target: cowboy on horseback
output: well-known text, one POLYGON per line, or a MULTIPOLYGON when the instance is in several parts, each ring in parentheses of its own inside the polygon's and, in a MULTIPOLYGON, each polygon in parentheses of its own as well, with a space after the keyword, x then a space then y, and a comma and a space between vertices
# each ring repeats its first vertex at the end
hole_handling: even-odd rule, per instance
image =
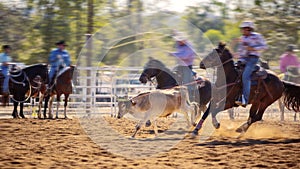
POLYGON ((280 56, 280 68, 281 72, 285 74, 285 78, 283 79, 297 83, 297 81, 296 79, 299 79, 299 75, 298 70, 300 67, 300 63, 296 54, 294 53, 300 50, 294 48, 296 46, 291 44, 287 46, 286 51, 285 53, 280 56), (294 81, 295 79, 296 81, 294 81))
POLYGON ((9 93, 9 77, 8 72, 9 74, 9 61, 10 63, 12 59, 11 58, 9 55, 10 51, 11 51, 11 47, 8 45, 3 45, 2 47, 3 53, 0 54, 1 70, 2 73, 4 77, 3 88, 2 93, 7 96, 9 93))
POLYGON ((47 88, 48 93, 50 92, 55 81, 55 78, 59 70, 66 66, 70 66, 71 62, 70 60, 70 56, 67 50, 65 50, 66 45, 65 41, 61 40, 63 41, 59 41, 56 43, 57 47, 57 48, 51 51, 49 58, 49 62, 51 66, 50 68, 49 77, 48 90, 47 88))
POLYGON ((243 21, 240 26, 242 34, 242 35, 239 40, 238 50, 239 56, 241 61, 245 63, 245 68, 242 76, 243 88, 242 97, 239 98, 235 103, 244 107, 248 104, 251 86, 251 75, 255 67, 259 60, 260 54, 261 51, 267 49, 267 46, 265 41, 262 35, 258 33, 254 32, 254 23, 251 21, 243 21))
POLYGON ((192 70, 193 63, 196 56, 196 54, 192 47, 190 43, 187 42, 187 40, 186 36, 181 33, 176 33, 176 35, 172 38, 174 38, 176 42, 175 46, 176 50, 176 52, 172 52, 168 54, 177 58, 178 64, 176 68, 175 68, 179 76, 179 84, 182 85, 187 85, 188 87, 190 100, 193 101, 195 100, 194 92, 196 89, 196 84, 192 84, 190 83, 194 81, 194 73, 192 70))

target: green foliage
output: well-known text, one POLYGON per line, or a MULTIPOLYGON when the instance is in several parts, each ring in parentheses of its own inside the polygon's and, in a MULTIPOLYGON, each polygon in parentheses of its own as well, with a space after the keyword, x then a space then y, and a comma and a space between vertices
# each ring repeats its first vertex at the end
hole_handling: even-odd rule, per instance
MULTIPOLYGON (((102 55, 107 51, 106 47, 109 42, 119 35, 127 35, 134 27, 128 23, 117 27, 112 26, 109 30, 102 30, 109 22, 127 15, 136 13, 144 10, 143 1, 139 0, 128 0, 125 8, 119 8, 116 0, 27 0, 22 7, 15 8, 11 6, 5 6, 0 3, 0 44, 9 44, 13 46, 13 51, 12 55, 15 61, 23 62, 27 64, 31 64, 39 62, 47 63, 49 52, 56 47, 54 43, 59 40, 65 40, 68 44, 67 49, 70 53, 74 64, 80 52, 89 52, 81 51, 86 41, 86 33, 94 33, 100 30, 106 35, 93 44, 96 50, 92 55, 102 55), (92 11, 88 12, 88 1, 93 6, 92 11)), ((190 36, 196 50, 203 53, 209 45, 209 40, 215 45, 221 40, 231 44, 234 39, 240 36, 239 23, 246 18, 252 19, 256 25, 256 31, 262 34, 265 38, 269 47, 263 54, 264 59, 269 61, 273 60, 277 61, 280 54, 284 52, 286 45, 291 43, 300 46, 300 29, 299 2, 296 0, 254 0, 254 6, 247 5, 251 2, 244 0, 238 0, 228 1, 215 0, 207 2, 201 2, 201 4, 188 8, 182 17, 191 23, 187 28, 183 28, 190 36), (193 31, 193 26, 198 28, 202 31, 193 31)), ((161 34, 147 34, 120 39, 114 44, 105 57, 104 63, 111 65, 123 62, 124 58, 129 56, 135 51, 142 51, 148 48, 161 48, 165 50, 172 50, 173 40, 165 34, 170 34, 166 31, 161 34)), ((138 15, 133 19, 133 23, 140 23, 137 25, 142 25, 147 20, 142 20, 138 15)), ((155 54, 166 59, 165 52, 160 51, 155 54)), ((134 56, 139 58, 148 57, 147 53, 141 53, 142 56, 134 56)), ((133 65, 142 63, 141 59, 135 63, 127 63, 133 65)))
POLYGON ((213 45, 217 45, 219 43, 217 42, 224 41, 225 37, 224 39, 224 36, 221 31, 212 29, 210 29, 203 34, 210 39, 213 45))

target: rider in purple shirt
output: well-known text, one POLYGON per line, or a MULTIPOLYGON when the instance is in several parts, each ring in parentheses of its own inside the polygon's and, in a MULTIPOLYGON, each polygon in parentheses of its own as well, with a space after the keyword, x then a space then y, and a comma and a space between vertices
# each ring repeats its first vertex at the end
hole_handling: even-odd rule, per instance
POLYGON ((177 65, 175 69, 176 69, 177 73, 179 76, 179 84, 181 85, 185 85, 188 87, 190 100, 194 102, 196 96, 195 95, 195 84, 192 83, 193 81, 194 72, 192 70, 193 62, 196 56, 196 54, 191 45, 187 40, 187 38, 184 34, 180 32, 175 35, 174 38, 176 42, 175 46, 176 50, 175 52, 168 53, 172 56, 176 57, 177 59, 177 65))

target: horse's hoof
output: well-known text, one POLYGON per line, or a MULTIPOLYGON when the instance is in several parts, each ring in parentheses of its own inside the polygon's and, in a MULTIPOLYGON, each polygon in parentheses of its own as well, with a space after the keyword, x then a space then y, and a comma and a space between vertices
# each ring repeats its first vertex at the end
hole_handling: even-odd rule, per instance
POLYGON ((196 130, 192 130, 194 131, 191 133, 191 138, 194 138, 198 136, 198 130, 194 129, 196 130))
POLYGON ((221 128, 220 127, 220 123, 214 123, 213 126, 217 129, 221 128))
POLYGON ((149 119, 145 124, 146 128, 147 127, 151 126, 151 121, 149 119))
POLYGON ((245 124, 244 124, 238 128, 237 127, 236 132, 240 133, 244 133, 248 130, 249 126, 246 122, 245 124))
POLYGON ((244 133, 244 131, 240 126, 237 130, 236 128, 236 132, 239 133, 244 133))

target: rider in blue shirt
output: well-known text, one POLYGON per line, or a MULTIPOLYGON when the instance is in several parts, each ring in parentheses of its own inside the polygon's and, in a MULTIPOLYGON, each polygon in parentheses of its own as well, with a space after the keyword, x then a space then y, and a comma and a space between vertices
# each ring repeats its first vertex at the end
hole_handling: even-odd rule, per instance
POLYGON ((9 91, 9 74, 8 76, 9 70, 9 61, 10 63, 12 59, 11 58, 9 55, 10 51, 11 51, 11 47, 8 45, 3 45, 2 47, 3 53, 0 54, 1 71, 4 77, 3 88, 2 92, 4 96, 5 95, 8 95, 9 91))
POLYGON ((66 45, 65 41, 60 41, 56 43, 57 47, 56 49, 52 50, 50 54, 49 59, 48 59, 51 66, 50 68, 49 77, 48 89, 52 88, 52 86, 54 82, 55 77, 58 71, 61 67, 70 66, 71 62, 70 60, 70 56, 67 50, 65 50, 66 45))
POLYGON ((240 26, 242 33, 242 35, 239 40, 238 52, 241 60, 246 63, 245 64, 245 68, 242 76, 243 88, 243 93, 241 99, 241 100, 236 101, 236 104, 240 105, 244 107, 248 104, 250 94, 251 84, 251 75, 254 69, 256 64, 258 63, 261 51, 267 49, 267 46, 265 41, 262 35, 258 33, 254 32, 254 23, 251 21, 243 21, 240 26))

